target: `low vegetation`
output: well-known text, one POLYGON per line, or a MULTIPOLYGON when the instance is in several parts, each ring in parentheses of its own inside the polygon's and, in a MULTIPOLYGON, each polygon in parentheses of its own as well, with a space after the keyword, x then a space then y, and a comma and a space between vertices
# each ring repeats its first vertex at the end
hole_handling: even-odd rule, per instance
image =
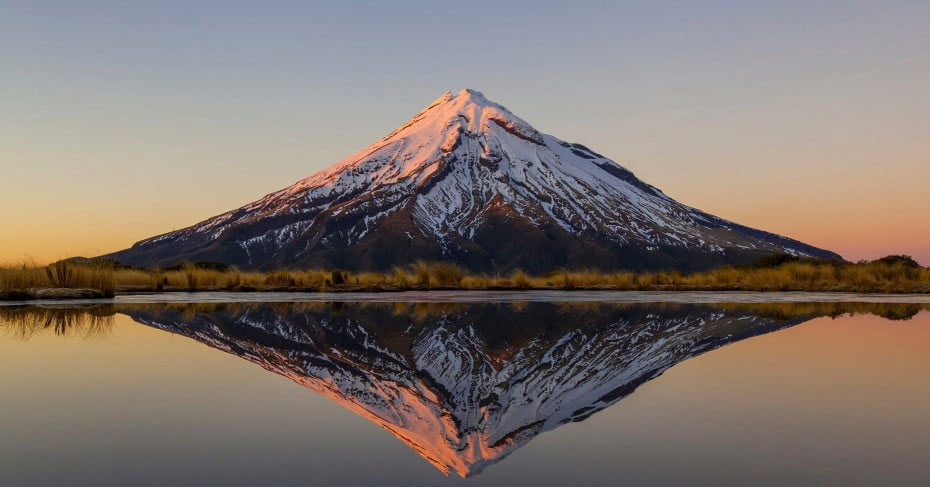
POLYGON ((340 270, 279 270, 267 272, 247 272, 216 263, 189 263, 165 269, 142 269, 125 267, 111 261, 60 261, 44 267, 28 261, 0 267, 0 297, 19 300, 40 288, 85 288, 98 290, 108 295, 119 292, 198 291, 385 291, 458 289, 481 290, 629 290, 806 291, 884 293, 930 293, 930 269, 921 266, 908 256, 890 256, 867 262, 852 263, 828 260, 805 259, 784 255, 764 257, 751 265, 724 267, 710 271, 687 274, 672 272, 637 273, 582 270, 561 270, 533 276, 519 270, 505 275, 470 274, 456 264, 418 261, 407 267, 397 267, 388 272, 355 272, 340 270))

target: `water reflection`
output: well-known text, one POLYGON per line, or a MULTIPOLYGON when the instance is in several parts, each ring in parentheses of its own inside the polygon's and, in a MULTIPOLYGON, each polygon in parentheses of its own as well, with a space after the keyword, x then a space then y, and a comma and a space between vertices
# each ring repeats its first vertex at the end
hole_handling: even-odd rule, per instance
POLYGON ((392 433, 441 471, 466 476, 475 475, 541 434, 568 422, 581 421, 625 397, 639 386, 683 360, 732 342, 798 324, 818 316, 836 316, 848 313, 873 313, 892 319, 907 319, 928 305, 835 303, 701 304, 520 303, 516 304, 396 303, 292 303, 268 304, 105 305, 82 308, 0 308, 6 330, 24 339, 43 332, 94 338, 106 337, 113 313, 123 313, 148 326, 183 335, 252 362, 326 396, 392 433))
POLYGON ((115 308, 111 305, 72 306, 49 307, 29 306, 0 307, 0 330, 15 339, 28 340, 37 334, 48 333, 69 337, 77 337, 87 339, 105 339, 112 329, 115 308))

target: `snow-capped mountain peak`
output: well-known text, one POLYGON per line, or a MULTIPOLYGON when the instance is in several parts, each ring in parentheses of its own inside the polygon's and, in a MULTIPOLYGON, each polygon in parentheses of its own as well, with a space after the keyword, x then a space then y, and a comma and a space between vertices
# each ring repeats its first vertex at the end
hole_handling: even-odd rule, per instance
POLYGON ((183 260, 211 260, 248 267, 313 266, 382 269, 419 259, 457 261, 475 270, 504 270, 519 268, 539 272, 557 267, 590 266, 613 269, 704 268, 725 263, 746 261, 768 253, 780 252, 833 258, 837 255, 779 236, 744 227, 678 203, 616 163, 582 145, 539 132, 533 126, 476 90, 466 89, 456 94, 448 91, 384 138, 322 171, 248 205, 178 231, 146 240, 110 256, 135 265, 170 264, 183 260))
POLYGON ((379 185, 395 184, 412 176, 417 176, 417 183, 431 174, 430 168, 435 168, 443 154, 452 153, 462 136, 475 137, 490 134, 498 126, 512 130, 539 144, 543 144, 542 136, 531 126, 511 113, 505 108, 486 99, 483 94, 475 90, 465 89, 455 95, 448 91, 400 127, 372 145, 330 167, 299 182, 293 189, 316 188, 317 194, 362 186, 368 183, 379 185), (372 158, 385 163, 377 165, 377 171, 365 171, 372 163, 372 158), (359 173, 365 173, 361 178, 353 177, 359 173), (378 155, 389 156, 383 161, 378 155))

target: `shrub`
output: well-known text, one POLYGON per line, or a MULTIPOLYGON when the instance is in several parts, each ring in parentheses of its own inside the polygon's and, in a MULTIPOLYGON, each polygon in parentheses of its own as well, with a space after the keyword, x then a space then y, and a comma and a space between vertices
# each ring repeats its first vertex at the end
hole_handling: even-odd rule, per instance
POLYGON ((756 268, 771 268, 778 267, 784 264, 795 262, 801 260, 799 257, 784 253, 775 253, 777 254, 766 255, 758 258, 749 265, 749 267, 756 268))
POLYGON ((441 286, 459 286, 465 275, 464 269, 453 263, 442 262, 429 265, 430 277, 430 282, 434 282, 441 286))
POLYGON ((911 256, 905 255, 889 255, 872 261, 871 263, 891 266, 898 265, 908 268, 920 268, 921 266, 911 256))

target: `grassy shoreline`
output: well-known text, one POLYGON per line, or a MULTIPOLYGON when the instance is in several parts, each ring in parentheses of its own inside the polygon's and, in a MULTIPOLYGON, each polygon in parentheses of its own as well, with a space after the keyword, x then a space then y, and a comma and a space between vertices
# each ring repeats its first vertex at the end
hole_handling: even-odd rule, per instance
MULTIPOLYGON (((185 264, 169 269, 141 269, 125 267, 110 261, 57 262, 45 267, 28 262, 0 266, 0 299, 32 299, 43 294, 42 289, 72 289, 77 297, 86 297, 86 291, 92 290, 104 297, 133 292, 194 292, 198 291, 263 292, 384 292, 418 290, 542 290, 781 291, 885 293, 930 293, 930 268, 921 267, 907 256, 890 256, 870 262, 851 263, 826 260, 800 259, 788 256, 771 256, 746 266, 731 266, 689 274, 674 272, 639 273, 560 270, 534 276, 518 270, 506 275, 471 274, 455 264, 419 262, 387 272, 358 272, 339 270, 279 270, 267 272, 248 272, 214 263, 185 264)), ((69 292, 57 292, 57 298, 67 298, 69 292)))

